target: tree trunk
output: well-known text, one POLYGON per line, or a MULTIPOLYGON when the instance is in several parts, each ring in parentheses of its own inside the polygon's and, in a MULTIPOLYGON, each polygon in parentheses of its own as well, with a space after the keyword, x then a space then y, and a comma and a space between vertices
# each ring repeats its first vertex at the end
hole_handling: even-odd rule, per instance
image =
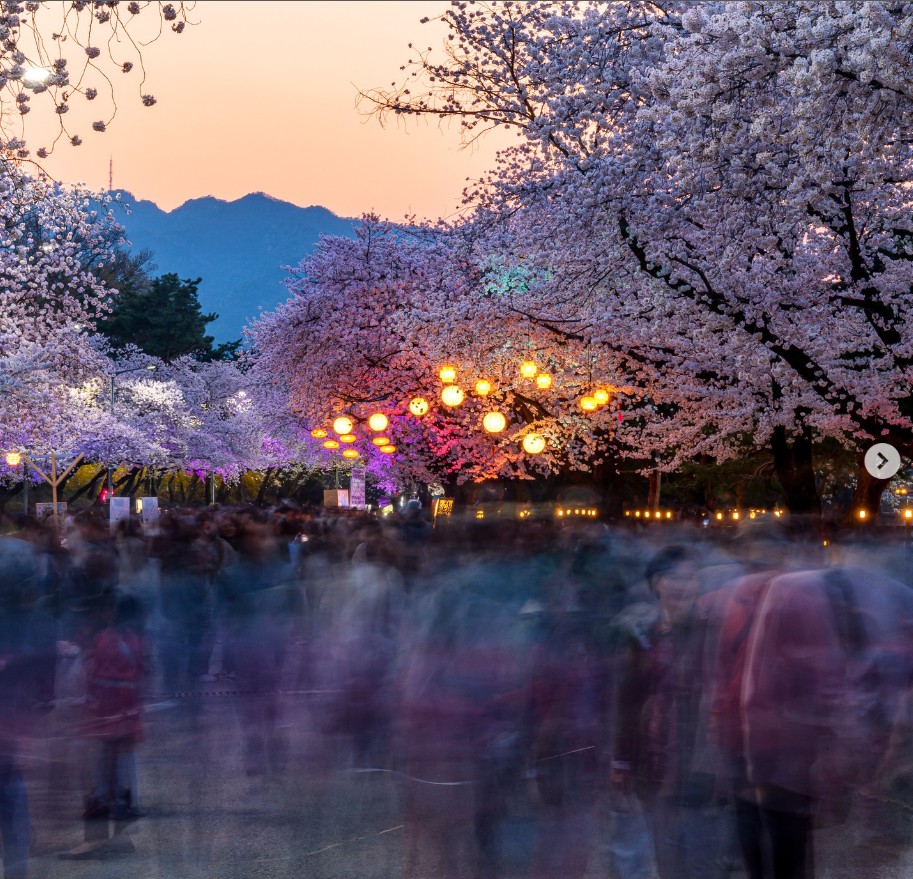
POLYGON ((267 468, 262 482, 259 489, 255 502, 255 506, 263 506, 267 490, 273 474, 273 468, 267 468))
MULTIPOLYGON (((66 501, 71 504, 84 495, 91 495, 100 482, 106 477, 107 471, 106 467, 100 467, 92 479, 79 489, 66 501)), ((97 503, 97 496, 92 502, 97 503)))
POLYGON ((861 459, 858 466, 857 481, 851 508, 844 513, 844 524, 855 523, 864 526, 870 526, 876 524, 881 504, 881 498, 884 491, 890 483, 891 479, 878 479, 870 475, 861 459), (860 510, 865 510, 865 518, 860 518, 860 510))
POLYGON ((771 446, 776 474, 783 489, 787 507, 790 513, 821 519, 821 502, 816 483, 813 462, 813 446, 807 429, 799 436, 789 436, 784 428, 778 426, 774 431, 771 441, 771 446))

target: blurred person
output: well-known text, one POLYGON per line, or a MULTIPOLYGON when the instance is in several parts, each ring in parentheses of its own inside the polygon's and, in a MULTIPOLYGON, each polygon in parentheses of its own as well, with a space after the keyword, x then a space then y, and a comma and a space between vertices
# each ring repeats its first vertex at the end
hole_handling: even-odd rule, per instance
POLYGON ((637 793, 651 832, 656 865, 660 879, 709 879, 726 874, 719 860, 724 830, 715 800, 714 776, 697 762, 705 672, 703 630, 694 612, 700 589, 697 555, 683 545, 670 545, 655 553, 646 567, 646 579, 658 602, 653 612, 630 617, 617 688, 612 769, 613 784, 623 793, 637 793))

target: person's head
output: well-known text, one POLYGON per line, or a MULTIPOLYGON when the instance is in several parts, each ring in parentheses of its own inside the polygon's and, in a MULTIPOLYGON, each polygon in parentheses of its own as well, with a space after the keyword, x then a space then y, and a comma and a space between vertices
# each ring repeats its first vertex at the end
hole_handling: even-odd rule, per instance
POLYGON ((671 545, 662 549, 652 557, 646 568, 646 577, 649 587, 657 597, 664 616, 671 623, 679 623, 688 618, 699 588, 697 560, 693 552, 685 546, 671 545))

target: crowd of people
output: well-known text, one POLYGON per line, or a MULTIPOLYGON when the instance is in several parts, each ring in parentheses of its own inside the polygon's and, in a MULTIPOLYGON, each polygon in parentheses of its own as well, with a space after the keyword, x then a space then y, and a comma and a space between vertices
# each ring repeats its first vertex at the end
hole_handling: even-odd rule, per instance
POLYGON ((390 519, 290 507, 167 511, 152 531, 131 518, 115 527, 89 513, 69 518, 60 529, 23 517, 0 540, 0 825, 6 879, 28 875, 31 823, 28 787, 19 756, 39 727, 53 721, 86 743, 91 758, 83 800, 73 811, 87 826, 86 843, 63 856, 91 857, 123 838, 122 829, 145 816, 137 763, 144 749, 144 707, 152 700, 201 693, 218 682, 238 699, 241 774, 252 777, 293 774, 296 728, 282 723, 289 691, 313 695, 310 733, 346 743, 346 768, 391 773, 400 785, 404 832, 402 876, 492 878, 516 873, 539 879, 585 877, 596 844, 607 846, 618 879, 719 879, 740 871, 750 879, 812 879, 814 830, 845 823, 874 857, 897 858, 909 845, 907 816, 913 809, 913 590, 908 545, 793 539, 767 526, 711 535, 699 529, 640 530, 539 519, 429 522, 417 500, 390 519), (508 838, 523 820, 528 829, 519 859, 508 838))

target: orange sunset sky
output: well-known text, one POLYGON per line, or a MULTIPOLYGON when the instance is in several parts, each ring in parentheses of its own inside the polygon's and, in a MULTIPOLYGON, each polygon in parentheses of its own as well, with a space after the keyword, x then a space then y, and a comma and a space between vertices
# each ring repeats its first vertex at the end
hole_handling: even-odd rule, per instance
POLYGON ((118 80, 118 114, 107 132, 99 134, 80 126, 83 146, 61 142, 43 165, 55 178, 96 188, 107 187, 109 157, 113 157, 113 185, 170 210, 189 199, 210 194, 228 201, 258 190, 302 206, 320 204, 345 217, 373 211, 397 221, 407 214, 429 219, 451 215, 458 207, 466 178, 477 178, 494 165, 495 149, 510 142, 506 133, 486 137, 481 144, 460 151, 459 127, 416 120, 393 122, 386 127, 356 110, 356 89, 386 86, 403 75, 399 68, 409 57, 408 42, 440 48, 446 31, 440 23, 420 24, 420 18, 440 15, 449 5, 443 2, 242 2, 201 0, 190 15, 198 24, 178 36, 168 33, 145 49, 146 88, 159 102, 151 109, 140 106, 135 84, 118 80))

